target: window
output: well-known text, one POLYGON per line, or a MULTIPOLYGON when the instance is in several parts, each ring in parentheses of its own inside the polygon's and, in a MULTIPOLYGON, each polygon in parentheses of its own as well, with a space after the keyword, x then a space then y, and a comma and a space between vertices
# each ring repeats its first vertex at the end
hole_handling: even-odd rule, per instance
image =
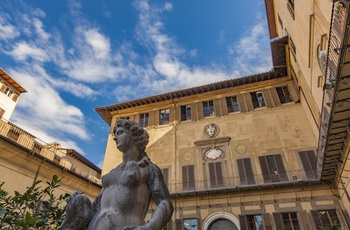
POLYGON ((207 164, 209 168, 210 180, 211 188, 216 188, 224 186, 223 175, 222 170, 222 166, 221 162, 215 162, 207 164))
POLYGON ((5 110, 0 107, 0 118, 2 118, 5 112, 5 110))
POLYGON ((215 115, 214 106, 212 99, 211 101, 207 101, 203 102, 203 111, 204 117, 213 116, 215 115))
POLYGON ((237 162, 238 166, 239 174, 241 185, 246 185, 255 184, 251 162, 251 159, 249 158, 244 158, 242 159, 238 159, 237 162))
POLYGON ((281 104, 287 103, 292 101, 292 98, 290 94, 287 86, 284 86, 280 87, 276 87, 277 92, 280 100, 281 104))
POLYGON ((238 101, 236 96, 231 96, 233 97, 226 97, 226 102, 228 110, 229 113, 234 112, 240 111, 238 101))
POLYGON ((18 100, 19 96, 17 93, 14 93, 12 97, 12 100, 15 102, 18 100))
POLYGON ((262 92, 258 91, 260 92, 254 92, 250 93, 254 109, 255 108, 260 108, 265 106, 265 103, 263 97, 262 92))
POLYGON ((326 228, 331 228, 334 222, 335 223, 339 223, 339 221, 337 217, 336 210, 311 210, 311 213, 315 222, 316 226, 319 228, 325 227, 326 228))
POLYGON ((292 38, 293 37, 289 37, 289 42, 291 49, 292 53, 291 51, 294 61, 296 61, 296 47, 292 38))
POLYGON ((281 214, 283 223, 283 229, 290 230, 300 230, 299 221, 298 223, 297 214, 298 213, 294 212, 292 213, 283 213, 281 214))
POLYGON ((187 165, 182 167, 182 174, 183 190, 191 190, 195 189, 195 185, 194 170, 194 165, 187 165))
POLYGON ((302 162, 305 173, 308 179, 316 179, 316 156, 313 150, 309 151, 303 151, 299 152, 299 155, 302 162))
POLYGON ((142 113, 141 115, 140 113, 139 124, 143 127, 149 126, 148 125, 148 123, 149 113, 142 113))
POLYGON ((197 219, 184 219, 183 221, 183 225, 185 230, 197 230, 198 228, 197 223, 197 219))
POLYGON ((191 106, 189 105, 183 105, 185 106, 181 106, 181 121, 191 120, 191 106))
POLYGON ((170 123, 169 122, 169 116, 170 110, 168 109, 162 109, 161 111, 160 109, 159 116, 159 124, 161 125, 170 123))
POLYGON ((247 220, 248 228, 250 230, 258 230, 263 229, 262 219, 262 215, 249 215, 251 216, 246 216, 247 220))
POLYGON ((286 171, 283 164, 282 158, 280 154, 276 155, 260 156, 259 159, 262 171, 264 182, 267 183, 275 182, 288 181, 288 179, 286 171))

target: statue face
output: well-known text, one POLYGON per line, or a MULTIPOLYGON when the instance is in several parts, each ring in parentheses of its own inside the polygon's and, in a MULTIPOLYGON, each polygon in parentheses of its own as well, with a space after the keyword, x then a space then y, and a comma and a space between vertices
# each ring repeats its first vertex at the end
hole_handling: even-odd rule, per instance
POLYGON ((118 127, 115 132, 114 137, 113 139, 116 141, 117 147, 120 151, 124 152, 132 145, 134 141, 131 135, 122 127, 118 127))

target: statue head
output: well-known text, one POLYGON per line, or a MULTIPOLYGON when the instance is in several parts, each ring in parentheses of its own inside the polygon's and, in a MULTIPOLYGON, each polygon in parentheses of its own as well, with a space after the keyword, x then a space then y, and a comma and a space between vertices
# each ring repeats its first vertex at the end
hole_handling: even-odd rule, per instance
POLYGON ((132 120, 123 119, 119 119, 121 120, 118 120, 116 125, 113 129, 113 133, 115 133, 117 128, 120 127, 124 129, 124 131, 128 133, 134 140, 136 145, 140 151, 144 152, 147 145, 149 141, 149 135, 146 130, 142 127, 136 122, 132 120))

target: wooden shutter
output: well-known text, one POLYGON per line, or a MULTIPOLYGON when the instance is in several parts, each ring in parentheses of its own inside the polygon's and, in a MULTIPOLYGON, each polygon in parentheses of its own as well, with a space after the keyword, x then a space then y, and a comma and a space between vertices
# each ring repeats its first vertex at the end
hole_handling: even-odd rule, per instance
POLYGON ((322 223, 319 217, 318 212, 317 210, 312 210, 309 212, 311 212, 313 219, 314 222, 317 229, 321 228, 322 227, 322 223))
POLYGON ((338 207, 336 210, 336 213, 341 226, 343 227, 347 227, 347 225, 346 221, 345 216, 344 216, 342 211, 341 208, 338 207))
POLYGON ((214 108, 214 110, 215 116, 220 117, 222 115, 220 101, 221 98, 217 98, 213 100, 214 108))
POLYGON ((1 108, 0 109, 0 118, 2 118, 5 112, 5 110, 1 108))
POLYGON ((284 228, 282 217, 280 213, 273 213, 273 217, 276 228, 276 229, 281 230, 285 229, 284 228))
POLYGON ((244 97, 244 94, 238 94, 237 97, 238 102, 240 107, 240 111, 243 112, 247 112, 247 109, 244 97))
POLYGON ((176 107, 175 105, 174 111, 175 121, 181 122, 181 106, 177 105, 176 107))
POLYGON ((183 188, 184 190, 188 190, 193 189, 195 188, 194 173, 194 165, 187 165, 182 167, 182 172, 183 188))
POLYGON ((221 106, 222 115, 226 115, 228 114, 227 101, 226 103, 227 98, 220 98, 220 102, 221 106))
POLYGON ((175 220, 175 224, 176 230, 180 230, 184 229, 183 222, 184 221, 180 219, 176 219, 178 220, 175 220))
MULTIPOLYGON (((148 126, 158 125, 160 123, 156 122, 157 111, 150 111, 149 113, 148 122, 148 126)), ((145 115, 146 117, 146 112, 145 115)))
POLYGON ((201 230, 202 229, 201 224, 201 219, 197 219, 197 230, 201 230))
POLYGON ((269 89, 266 89, 262 90, 262 92, 263 98, 266 104, 266 107, 269 108, 273 107, 273 103, 271 94, 269 89))
POLYGON ((208 164, 209 168, 210 180, 211 186, 212 188, 219 187, 223 186, 224 184, 223 180, 222 167, 221 162, 213 162, 208 164))
POLYGON ((19 95, 15 93, 12 98, 12 99, 15 103, 18 99, 19 97, 19 95))
POLYGON ((272 182, 268 167, 266 160, 266 157, 264 156, 260 156, 259 159, 262 172, 264 181, 264 183, 268 183, 272 182))
POLYGON ((1 92, 4 92, 7 87, 5 84, 2 84, 1 88, 0 89, 1 92))
POLYGON ((299 101, 299 97, 294 86, 292 82, 289 82, 287 86, 289 92, 292 98, 293 103, 294 102, 299 101))
POLYGON ((272 99, 273 102, 275 107, 280 106, 281 106, 281 104, 276 88, 271 88, 270 91, 272 99))
POLYGON ((262 213, 263 223, 263 224, 265 228, 265 230, 272 230, 272 224, 271 220, 270 215, 269 213, 264 213, 263 215, 262 213))
POLYGON ((162 172, 165 183, 167 186, 168 188, 169 182, 169 169, 167 168, 165 168, 161 170, 162 172))
POLYGON ((317 161, 316 160, 316 156, 313 150, 309 151, 305 151, 299 152, 299 155, 302 162, 305 173, 308 179, 315 179, 316 165, 317 161))
POLYGON ((301 229, 306 230, 312 230, 312 227, 308 217, 307 211, 303 210, 302 211, 298 211, 297 214, 298 219, 299 223, 299 224, 301 227, 301 229))
POLYGON ((191 105, 191 111, 192 121, 194 121, 198 120, 198 111, 197 104, 199 103, 194 103, 192 104, 191 105))
POLYGON ((247 111, 251 111, 254 110, 254 109, 251 96, 250 93, 245 93, 244 96, 247 107, 247 111))
POLYGON ((175 108, 174 107, 170 107, 169 110, 169 124, 172 124, 175 120, 175 108))
POLYGON ((248 224, 247 221, 247 217, 244 215, 239 215, 239 219, 240 227, 241 230, 249 230, 248 224))
POLYGON ((277 165, 278 172, 280 181, 288 181, 288 178, 287 173, 284 166, 282 158, 280 154, 276 154, 278 155, 274 155, 275 160, 277 165))
POLYGON ((204 102, 198 102, 197 105, 197 109, 198 119, 200 120, 204 118, 203 103, 204 102))
POLYGON ((239 172, 240 180, 242 185, 256 184, 255 183, 255 182, 250 158, 245 158, 241 159, 238 159, 237 161, 239 172))

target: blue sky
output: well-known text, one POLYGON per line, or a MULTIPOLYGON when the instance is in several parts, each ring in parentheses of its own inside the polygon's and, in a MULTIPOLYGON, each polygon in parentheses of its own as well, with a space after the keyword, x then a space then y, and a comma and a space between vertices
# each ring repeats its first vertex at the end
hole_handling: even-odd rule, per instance
POLYGON ((105 150, 109 127, 94 110, 97 107, 162 93, 267 71, 272 69, 269 39, 263 0, 240 1, 232 0, 192 0, 188 1, 134 0, 92 0, 88 1, 42 0, 3 0, 0 10, 0 67, 25 88, 29 93, 22 94, 11 121, 48 143, 56 141, 66 148, 74 148, 92 162, 101 166, 105 150))

